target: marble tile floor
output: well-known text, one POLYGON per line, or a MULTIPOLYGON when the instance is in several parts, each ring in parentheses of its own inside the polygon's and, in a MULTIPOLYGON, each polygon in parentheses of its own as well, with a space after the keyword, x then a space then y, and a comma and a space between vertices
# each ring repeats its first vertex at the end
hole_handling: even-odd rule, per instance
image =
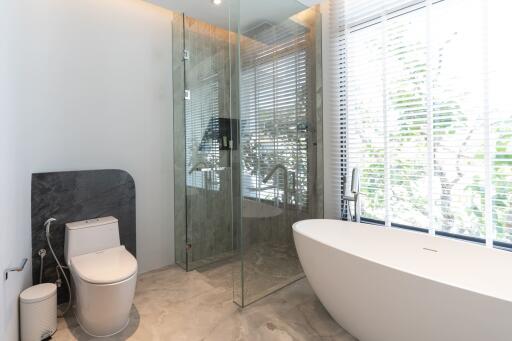
MULTIPOLYGON (((303 271, 294 246, 293 244, 265 243, 258 243, 247 248, 244 257, 244 278, 245 302, 250 303, 298 279, 304 277, 303 271)), ((240 267, 235 267, 235 273, 240 273, 240 267)), ((234 262, 234 266, 241 263, 234 262)))
MULTIPOLYGON (((224 341, 247 340, 252 341, 325 340, 356 341, 331 318, 316 297, 305 278, 256 302, 242 310, 232 302, 233 296, 232 278, 233 264, 227 263, 196 271, 186 272, 177 266, 173 266, 143 274, 139 277, 129 325, 123 332, 113 337, 99 339, 104 341, 117 340, 193 341, 198 340, 224 341)), ((71 312, 65 319, 59 319, 58 330, 51 340, 91 340, 95 339, 82 332, 71 312)))

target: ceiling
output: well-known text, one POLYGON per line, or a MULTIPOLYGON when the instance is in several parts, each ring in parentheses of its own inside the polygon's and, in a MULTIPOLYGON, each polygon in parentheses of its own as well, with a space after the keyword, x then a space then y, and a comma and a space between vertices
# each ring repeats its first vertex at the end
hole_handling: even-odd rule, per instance
MULTIPOLYGON (((275 24, 282 22, 291 16, 313 5, 320 3, 322 0, 240 0, 240 23, 241 31, 243 32, 263 22, 268 22, 275 24)), ((214 25, 223 28, 228 29, 229 25, 229 17, 228 4, 229 0, 223 0, 222 5, 214 5, 211 0, 146 0, 149 2, 174 11, 182 12, 186 15, 214 25)))

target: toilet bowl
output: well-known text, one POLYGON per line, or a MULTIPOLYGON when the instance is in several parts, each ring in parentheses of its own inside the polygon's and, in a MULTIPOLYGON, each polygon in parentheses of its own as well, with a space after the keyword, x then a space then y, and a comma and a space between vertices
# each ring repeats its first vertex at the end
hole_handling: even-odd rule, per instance
POLYGON ((130 310, 134 296, 137 274, 137 264, 135 258, 126 250, 124 246, 120 246, 95 253, 72 257, 70 261, 70 268, 75 289, 75 309, 78 321, 84 331, 93 336, 109 336, 117 333, 125 328, 128 323, 130 310))
POLYGON ((110 217, 66 224, 65 247, 65 257, 71 273, 74 289, 75 313, 78 321, 83 330, 91 336, 104 337, 116 334, 124 329, 129 324, 129 317, 135 291, 137 275, 137 262, 135 258, 124 246, 120 245, 117 219, 110 217))

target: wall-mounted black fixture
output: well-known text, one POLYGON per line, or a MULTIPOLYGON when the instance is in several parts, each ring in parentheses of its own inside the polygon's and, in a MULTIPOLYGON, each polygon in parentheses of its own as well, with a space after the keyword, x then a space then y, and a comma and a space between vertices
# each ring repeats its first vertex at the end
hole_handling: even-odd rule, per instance
POLYGON ((212 118, 209 123, 203 134, 202 140, 198 150, 203 151, 211 151, 214 149, 222 150, 237 150, 238 146, 238 120, 229 118, 212 118))

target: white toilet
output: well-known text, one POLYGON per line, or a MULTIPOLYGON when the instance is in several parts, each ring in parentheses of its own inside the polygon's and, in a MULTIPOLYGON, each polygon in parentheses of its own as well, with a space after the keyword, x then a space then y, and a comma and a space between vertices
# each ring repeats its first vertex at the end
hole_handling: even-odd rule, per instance
POLYGON ((67 223, 65 233, 65 258, 73 279, 76 316, 83 330, 92 336, 101 337, 111 336, 123 330, 128 324, 130 311, 134 297, 137 275, 137 262, 133 255, 124 248, 120 243, 118 220, 114 216, 96 219, 67 223))

